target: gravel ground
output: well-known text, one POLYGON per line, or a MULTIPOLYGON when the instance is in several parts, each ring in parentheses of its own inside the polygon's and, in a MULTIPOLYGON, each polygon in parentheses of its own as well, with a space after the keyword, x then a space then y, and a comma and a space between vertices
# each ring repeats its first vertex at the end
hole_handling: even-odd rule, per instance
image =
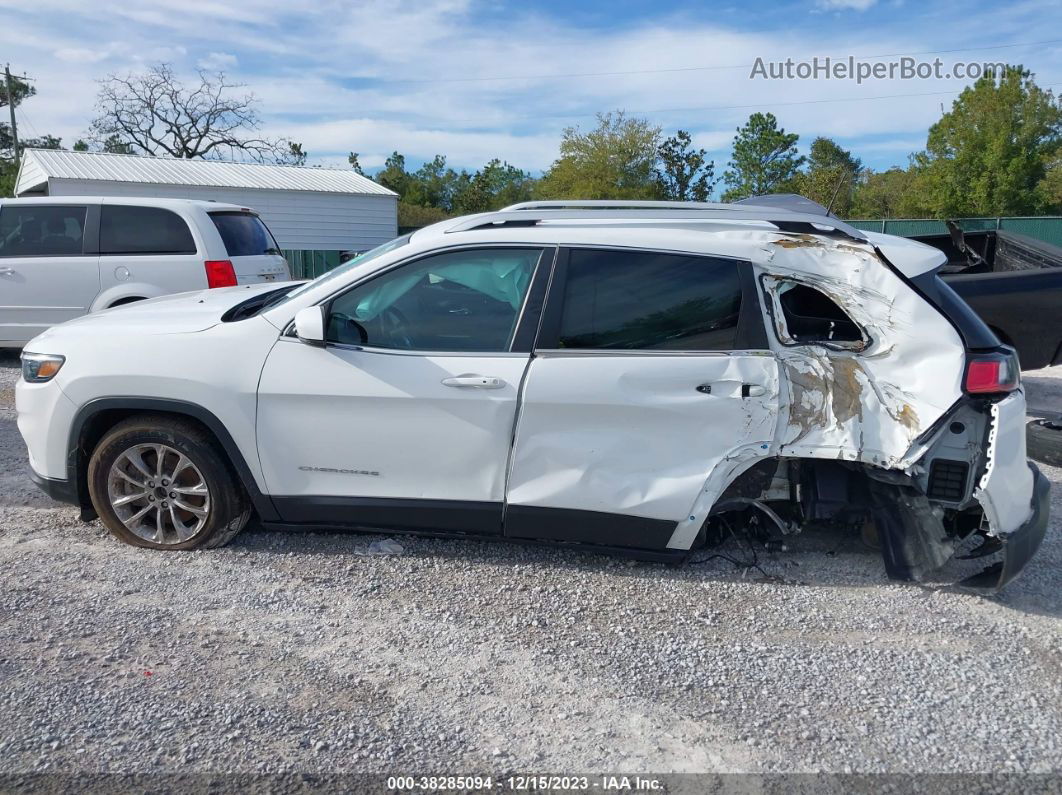
MULTIPOLYGON (((73 509, 51 502, 30 483, 13 407, 16 359, 0 358, 0 772, 221 772, 322 774, 355 771, 409 773, 649 771, 776 772, 1062 772, 1062 470, 1043 468, 1055 484, 1052 523, 1044 546, 1021 578, 993 598, 886 581, 879 556, 854 539, 805 534, 788 551, 761 555, 762 574, 744 576, 722 561, 676 567, 507 544, 401 538, 401 555, 364 555, 374 535, 246 532, 222 551, 161 554, 120 545, 98 524, 78 524, 73 509)), ((1062 367, 1030 375, 1031 405, 1062 408, 1062 367)))

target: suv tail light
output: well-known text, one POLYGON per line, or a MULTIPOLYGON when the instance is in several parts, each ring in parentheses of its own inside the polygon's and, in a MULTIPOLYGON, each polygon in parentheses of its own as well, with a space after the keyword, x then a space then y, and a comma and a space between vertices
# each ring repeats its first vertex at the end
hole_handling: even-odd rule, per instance
POLYGON ((208 282, 208 288, 215 288, 237 286, 237 280, 232 262, 228 260, 215 260, 213 261, 205 261, 205 270, 208 282))
POLYGON ((973 355, 968 359, 965 380, 965 391, 970 394, 996 394, 1009 392, 1017 389, 1020 383, 1020 370, 1016 353, 993 353, 973 355))

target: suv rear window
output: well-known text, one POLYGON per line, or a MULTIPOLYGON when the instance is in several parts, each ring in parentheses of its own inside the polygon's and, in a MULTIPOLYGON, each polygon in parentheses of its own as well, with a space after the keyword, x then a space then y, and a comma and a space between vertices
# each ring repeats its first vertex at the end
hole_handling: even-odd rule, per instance
POLYGON ((559 343, 561 348, 602 349, 729 350, 735 346, 741 298, 737 261, 711 257, 633 251, 572 249, 568 265, 559 343))
POLYGON ((268 229, 258 216, 248 212, 232 211, 234 212, 213 212, 209 214, 222 239, 229 257, 250 256, 280 253, 279 247, 268 229))
POLYGON ((173 211, 155 207, 110 205, 104 204, 101 209, 100 234, 100 254, 105 255, 169 254, 196 254, 197 250, 193 237, 185 221, 173 211))

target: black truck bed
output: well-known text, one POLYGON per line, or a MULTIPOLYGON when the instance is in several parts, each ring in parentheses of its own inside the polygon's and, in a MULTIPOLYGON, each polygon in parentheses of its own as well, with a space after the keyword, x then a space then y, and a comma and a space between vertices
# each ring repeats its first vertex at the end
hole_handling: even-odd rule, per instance
POLYGON ((949 223, 950 234, 915 236, 911 238, 943 250, 949 259, 942 272, 945 279, 997 334, 1001 341, 1017 349, 1023 369, 1036 369, 1054 364, 1062 364, 1062 248, 1023 235, 997 230, 962 233, 955 224, 949 223))

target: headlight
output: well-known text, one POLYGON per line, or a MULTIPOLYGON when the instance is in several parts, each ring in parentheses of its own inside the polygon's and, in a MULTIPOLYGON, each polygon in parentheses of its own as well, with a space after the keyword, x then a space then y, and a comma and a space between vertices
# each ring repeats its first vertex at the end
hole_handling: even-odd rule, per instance
POLYGON ((35 383, 42 383, 50 380, 58 373, 65 361, 65 357, 58 355, 42 354, 23 352, 21 356, 22 376, 26 382, 35 383))

